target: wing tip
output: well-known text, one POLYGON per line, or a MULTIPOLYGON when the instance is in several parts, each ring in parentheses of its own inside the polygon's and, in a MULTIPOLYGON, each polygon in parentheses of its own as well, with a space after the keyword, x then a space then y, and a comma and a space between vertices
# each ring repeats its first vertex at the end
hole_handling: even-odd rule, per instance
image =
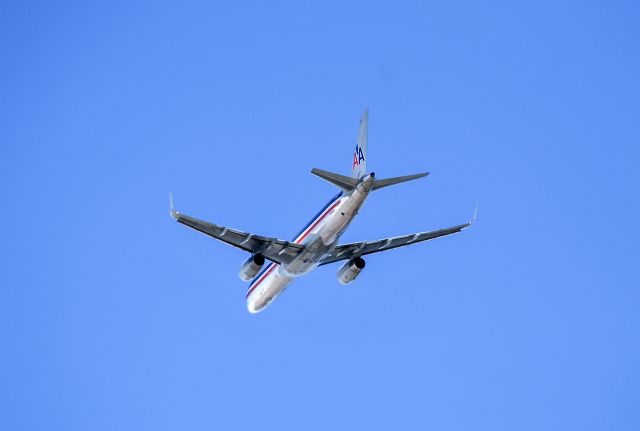
POLYGON ((173 195, 170 191, 169 193, 170 212, 170 216, 174 219, 177 220, 179 215, 179 212, 175 210, 173 195))
POLYGON ((461 226, 460 231, 464 230, 470 227, 476 222, 478 210, 478 203, 476 203, 476 204, 473 215, 470 221, 462 225, 459 226, 461 226))
POLYGON ((471 220, 469 223, 470 226, 475 223, 475 222, 477 218, 478 208, 479 204, 477 201, 476 204, 472 219, 471 220))

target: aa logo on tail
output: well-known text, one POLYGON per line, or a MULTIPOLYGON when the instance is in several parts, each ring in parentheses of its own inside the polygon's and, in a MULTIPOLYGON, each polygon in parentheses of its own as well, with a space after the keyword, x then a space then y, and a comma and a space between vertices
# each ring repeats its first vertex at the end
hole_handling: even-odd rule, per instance
POLYGON ((361 147, 359 147, 357 143, 354 155, 353 164, 352 168, 356 166, 359 166, 361 162, 365 160, 361 147))

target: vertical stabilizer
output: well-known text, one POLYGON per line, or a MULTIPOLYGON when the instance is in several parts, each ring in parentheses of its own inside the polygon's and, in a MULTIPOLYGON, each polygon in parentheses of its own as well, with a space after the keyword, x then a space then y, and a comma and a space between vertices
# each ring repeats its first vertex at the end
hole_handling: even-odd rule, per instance
POLYGON ((360 122, 359 131, 352 163, 352 176, 355 178, 360 178, 366 175, 367 142, 368 140, 368 108, 366 108, 362 115, 360 122))

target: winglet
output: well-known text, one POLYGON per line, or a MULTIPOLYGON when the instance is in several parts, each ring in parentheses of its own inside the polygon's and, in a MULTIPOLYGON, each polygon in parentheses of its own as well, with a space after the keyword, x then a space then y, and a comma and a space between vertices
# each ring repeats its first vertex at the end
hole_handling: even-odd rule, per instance
POLYGON ((478 209, 478 203, 477 201, 473 216, 469 224, 471 225, 472 224, 476 221, 478 209))
POLYGON ((170 204, 170 213, 171 217, 177 220, 178 218, 179 213, 175 210, 173 196, 171 192, 170 192, 169 196, 170 204))

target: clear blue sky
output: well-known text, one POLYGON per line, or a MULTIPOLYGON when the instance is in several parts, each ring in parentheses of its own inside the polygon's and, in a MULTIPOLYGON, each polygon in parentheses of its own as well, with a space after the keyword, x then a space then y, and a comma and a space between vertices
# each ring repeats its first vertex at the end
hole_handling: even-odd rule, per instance
POLYGON ((424 2, 200 2, 5 2, 0 9, 1 282, 0 287, 0 429, 115 430, 333 429, 544 430, 640 430, 640 279, 638 269, 640 102, 640 4, 634 1, 424 2), (326 266, 297 281, 265 313, 250 316, 243 301, 246 287, 236 275, 245 254, 173 223, 168 214, 168 191, 184 213, 256 233, 290 239, 336 191, 307 172, 314 167, 348 173, 360 114, 370 106, 369 167, 384 177, 430 170, 429 178, 375 193, 342 240, 365 240, 443 227, 467 221, 479 201, 478 224, 460 235, 372 256, 357 283, 344 287, 335 280, 338 265, 326 266))

